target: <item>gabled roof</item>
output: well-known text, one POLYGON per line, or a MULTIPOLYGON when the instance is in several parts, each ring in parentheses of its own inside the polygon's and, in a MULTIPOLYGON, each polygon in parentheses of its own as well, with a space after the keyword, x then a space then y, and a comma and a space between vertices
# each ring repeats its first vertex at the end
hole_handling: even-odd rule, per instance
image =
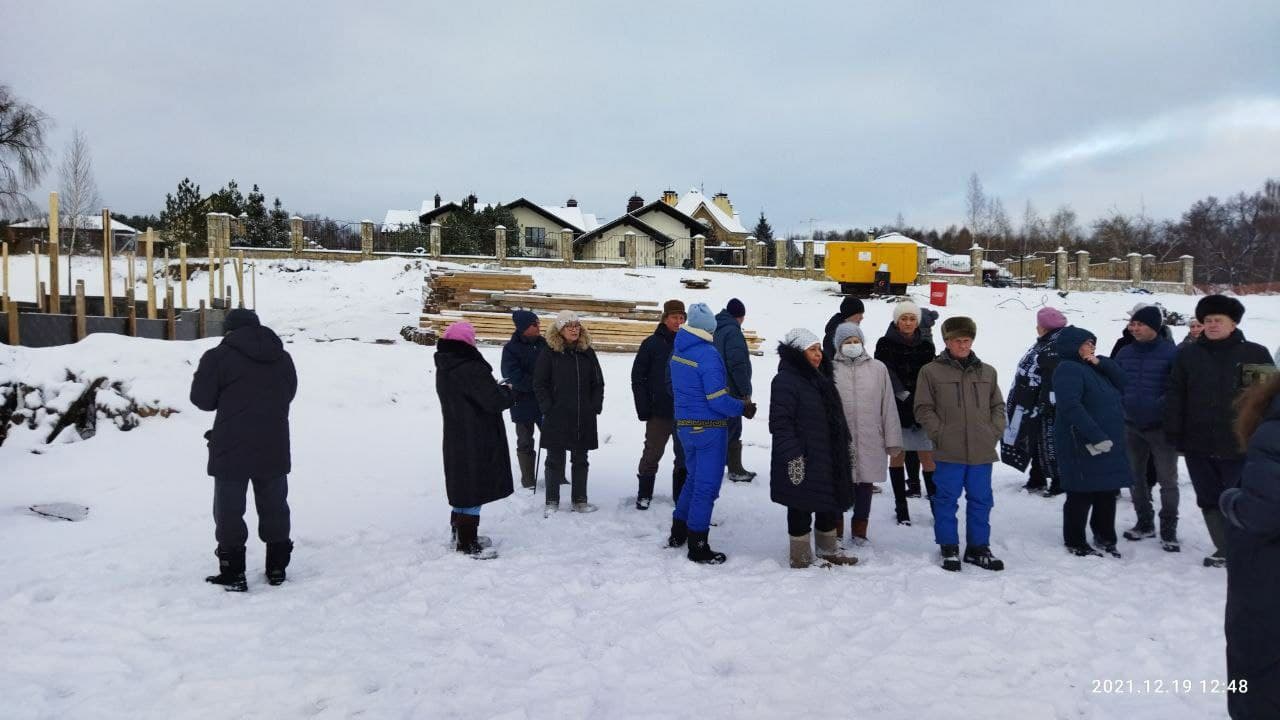
POLYGON ((644 206, 629 214, 637 217, 641 217, 653 211, 661 212, 682 223, 690 232, 690 236, 708 233, 708 227, 698 220, 661 200, 656 200, 644 206))
POLYGON ((693 188, 683 195, 676 205, 676 209, 692 217, 699 207, 705 207, 716 223, 729 232, 747 234, 748 230, 742 225, 739 214, 735 213, 730 215, 706 198, 699 189, 693 188))
MULTIPOLYGON (((456 202, 451 202, 445 203, 438 207, 429 207, 430 201, 424 201, 422 210, 418 217, 419 222, 424 225, 428 225, 442 215, 447 213, 462 210, 461 204, 456 202)), ((476 207, 483 207, 481 204, 477 203, 476 207)))
MULTIPOLYGON (((76 226, 80 229, 102 231, 102 219, 100 215, 84 215, 78 217, 76 226)), ((14 228, 48 228, 48 218, 40 218, 10 225, 8 226, 14 228)), ((112 218, 111 227, 113 233, 119 232, 136 234, 140 231, 112 218)), ((69 229, 71 225, 70 219, 62 218, 60 222, 60 229, 69 229)))
POLYGON ((626 225, 641 231, 652 239, 657 244, 664 247, 670 247, 676 240, 641 220, 633 214, 626 214, 618 218, 576 238, 574 242, 575 247, 579 246, 596 239, 603 237, 606 232, 620 226, 626 225))
POLYGON ((418 226, 420 214, 418 210, 388 210, 381 229, 385 232, 395 231, 408 227, 418 226))
POLYGON ((577 234, 593 230, 599 225, 595 215, 584 213, 577 207, 541 206, 525 198, 520 198, 503 206, 510 209, 525 208, 541 216, 558 225, 555 229, 567 228, 577 234))

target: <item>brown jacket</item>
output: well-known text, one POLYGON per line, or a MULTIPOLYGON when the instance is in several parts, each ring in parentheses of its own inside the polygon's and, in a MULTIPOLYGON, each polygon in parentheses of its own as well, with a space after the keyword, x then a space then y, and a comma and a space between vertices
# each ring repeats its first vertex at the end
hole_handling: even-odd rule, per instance
POLYGON ((972 356, 974 362, 966 367, 944 351, 921 369, 918 377, 913 413, 935 446, 935 461, 972 465, 994 463, 998 458, 996 448, 1006 425, 1005 406, 995 369, 972 356))

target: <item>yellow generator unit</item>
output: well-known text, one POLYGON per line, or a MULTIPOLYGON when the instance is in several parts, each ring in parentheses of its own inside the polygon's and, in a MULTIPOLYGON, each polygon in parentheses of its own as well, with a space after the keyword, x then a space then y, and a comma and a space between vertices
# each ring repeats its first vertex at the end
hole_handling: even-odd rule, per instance
POLYGON ((843 293, 867 298, 873 294, 905 295, 907 285, 915 282, 918 274, 918 243, 899 240, 895 241, 831 242, 826 243, 824 269, 829 277, 839 283, 843 293), (887 278, 882 274, 876 277, 883 270, 887 270, 887 278))

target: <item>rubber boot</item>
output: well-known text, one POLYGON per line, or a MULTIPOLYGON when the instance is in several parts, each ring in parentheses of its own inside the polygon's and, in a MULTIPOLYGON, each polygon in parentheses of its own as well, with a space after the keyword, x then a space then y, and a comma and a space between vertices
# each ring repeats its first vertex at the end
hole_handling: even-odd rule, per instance
POLYGON ((1211 539, 1215 546, 1215 552, 1204 560, 1204 566, 1209 567, 1225 567, 1227 557, 1226 546, 1226 521, 1224 516, 1218 508, 1201 509, 1211 539))
POLYGON ((482 560, 497 558, 497 552, 491 548, 482 547, 478 541, 478 532, 479 516, 459 514, 456 520, 456 525, 458 533, 456 551, 467 555, 475 559, 482 560))
POLYGON ((245 574, 245 547, 230 549, 219 548, 214 552, 219 561, 219 574, 205 577, 207 582, 217 585, 223 586, 226 591, 233 592, 244 592, 248 589, 245 574))
POLYGON ((756 473, 746 470, 742 465, 742 446, 740 441, 732 441, 728 444, 727 459, 727 466, 729 478, 732 482, 750 482, 756 477, 756 473))
POLYGON ((638 488, 636 504, 636 509, 641 510, 647 510, 652 500, 655 483, 655 475, 641 475, 637 474, 638 488))
POLYGON ((834 530, 827 531, 815 531, 815 540, 817 548, 816 556, 833 565, 854 565, 859 561, 855 556, 847 555, 841 550, 834 530))
POLYGON ((905 455, 904 464, 907 476, 906 487, 906 497, 911 498, 921 498, 921 492, 920 473, 921 467, 918 452, 912 451, 908 451, 905 455))
POLYGON ((901 525, 911 525, 907 501, 905 475, 905 469, 901 467, 889 467, 890 482, 894 494, 896 522, 901 525))
POLYGON ((794 569, 802 569, 812 566, 814 558, 810 534, 806 533, 805 535, 799 536, 789 536, 790 540, 790 550, 789 555, 790 563, 790 567, 794 569))
POLYGON ((280 586, 286 580, 286 569, 290 561, 293 544, 289 541, 266 543, 265 572, 269 584, 273 586, 280 586))

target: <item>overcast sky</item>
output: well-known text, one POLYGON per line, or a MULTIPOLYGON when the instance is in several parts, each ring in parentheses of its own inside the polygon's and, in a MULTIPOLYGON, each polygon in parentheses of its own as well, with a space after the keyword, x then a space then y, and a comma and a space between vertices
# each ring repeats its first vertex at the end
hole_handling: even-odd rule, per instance
MULTIPOLYGON (((862 3, 272 2, 165 3, 116 0, 110 2, 6 3, 0 25, 0 82, 56 120, 51 146, 59 157, 74 127, 88 134, 102 199, 118 213, 160 212, 165 194, 189 175, 207 194, 234 177, 245 191, 255 182, 294 212, 380 220, 388 208, 414 208, 434 194, 559 204, 572 195, 603 220, 620 214, 633 190, 651 201, 667 187, 727 193, 749 227, 763 209, 778 231, 885 224, 899 213, 911 224, 963 223, 966 178, 977 171, 990 194, 1001 197, 1016 227, 1029 199, 1043 216, 1068 203, 1087 221, 1116 209, 1174 218, 1200 197, 1258 190, 1266 177, 1280 177, 1280 13, 1279 2, 862 3)), ((35 200, 57 185, 53 173, 35 200)))

